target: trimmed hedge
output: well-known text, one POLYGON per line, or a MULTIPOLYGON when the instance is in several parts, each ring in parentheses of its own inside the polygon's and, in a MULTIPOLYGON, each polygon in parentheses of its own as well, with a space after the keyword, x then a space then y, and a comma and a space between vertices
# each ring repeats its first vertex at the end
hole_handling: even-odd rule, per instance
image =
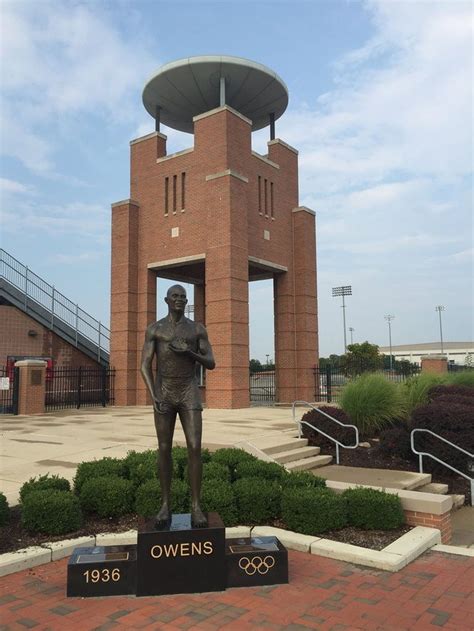
POLYGON ((126 478, 130 480, 135 489, 136 488, 148 480, 157 479, 157 450, 149 450, 142 452, 137 452, 133 450, 129 452, 124 460, 123 472, 126 478))
MULTIPOLYGON (((203 464, 202 471, 202 478, 203 482, 206 480, 215 479, 230 482, 230 472, 229 468, 224 465, 220 463, 211 461, 203 464)), ((186 466, 184 473, 184 480, 188 482, 188 467, 186 466)))
POLYGON ((260 478, 268 480, 280 481, 288 475, 288 472, 279 464, 272 462, 267 462, 255 459, 256 460, 242 461, 237 464, 234 471, 234 475, 236 479, 245 478, 260 478))
POLYGON ((81 508, 79 500, 72 492, 47 489, 33 492, 26 495, 22 505, 21 522, 23 527, 30 532, 39 532, 51 535, 60 535, 76 531, 82 526, 83 520, 81 508))
POLYGON ((242 462, 248 462, 259 461, 256 457, 248 453, 241 449, 235 448, 224 448, 216 451, 212 456, 212 462, 222 464, 228 467, 230 471, 232 480, 235 480, 235 470, 238 464, 242 462))
POLYGON ((74 491, 78 494, 80 494, 83 485, 87 480, 106 477, 122 477, 126 475, 126 467, 123 459, 105 457, 101 459, 87 462, 83 462, 79 464, 76 471, 76 475, 74 479, 74 491))
POLYGON ((9 507, 8 502, 5 495, 1 492, 0 493, 0 527, 6 524, 9 520, 9 507))
POLYGON ((346 502, 348 524, 358 528, 370 530, 392 530, 401 527, 405 522, 405 517, 401 503, 400 498, 396 495, 373 489, 365 488, 347 489, 342 495, 343 498, 346 502))
POLYGON ((279 517, 281 512, 281 487, 277 482, 260 478, 243 478, 238 480, 234 483, 233 488, 235 494, 239 520, 245 524, 252 525, 263 524, 268 521, 279 517))
POLYGON ((211 478, 203 481, 202 490, 202 507, 204 511, 211 512, 217 512, 220 516, 226 526, 232 526, 238 524, 238 516, 235 496, 232 485, 228 481, 211 478))
POLYGON ((133 504, 133 487, 131 481, 115 476, 93 478, 85 481, 82 486, 80 493, 80 502, 82 507, 86 512, 95 513, 100 517, 116 517, 124 515, 131 512, 133 504))
MULTIPOLYGON (((160 483, 156 478, 145 482, 136 490, 135 501, 135 510, 139 516, 147 518, 157 514, 161 507, 162 500, 160 483)), ((171 508, 173 513, 186 513, 190 510, 189 487, 183 480, 177 479, 173 479, 171 485, 171 508)))
POLYGON ((29 493, 44 490, 70 491, 70 484, 68 480, 57 475, 50 475, 49 474, 41 475, 38 478, 34 477, 30 478, 27 482, 24 483, 20 489, 20 504, 22 504, 29 493))
POLYGON ((281 503, 281 514, 284 522, 289 529, 303 534, 313 535, 342 528, 347 525, 347 512, 344 498, 328 489, 304 487, 290 487, 283 491, 281 503))
POLYGON ((316 476, 311 473, 307 471, 296 471, 291 473, 283 478, 283 484, 284 488, 300 487, 315 488, 326 488, 326 481, 324 478, 316 476))

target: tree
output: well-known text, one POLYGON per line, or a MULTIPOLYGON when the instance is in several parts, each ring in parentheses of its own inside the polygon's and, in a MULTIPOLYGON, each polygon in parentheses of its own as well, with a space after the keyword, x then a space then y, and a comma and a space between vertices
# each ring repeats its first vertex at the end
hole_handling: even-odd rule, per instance
POLYGON ((250 372, 260 372, 264 369, 260 361, 256 359, 250 359, 249 368, 250 372))
POLYGON ((380 354, 378 345, 369 343, 367 340, 366 342, 347 345, 347 352, 343 359, 343 366, 347 374, 359 374, 368 371, 374 371, 382 368, 384 360, 383 355, 380 354))

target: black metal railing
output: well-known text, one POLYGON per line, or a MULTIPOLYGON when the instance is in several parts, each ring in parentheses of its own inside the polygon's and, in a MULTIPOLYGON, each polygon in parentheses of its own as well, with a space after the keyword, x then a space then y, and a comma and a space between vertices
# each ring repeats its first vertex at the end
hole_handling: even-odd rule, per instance
POLYGON ((115 369, 103 366, 98 368, 82 367, 54 367, 47 377, 46 383, 45 406, 46 410, 53 410, 69 408, 75 408, 114 405, 114 391, 115 369))
POLYGON ((400 369, 385 369, 379 368, 369 363, 353 363, 343 367, 334 367, 328 364, 322 368, 316 365, 313 369, 314 383, 314 400, 330 403, 339 401, 342 390, 346 384, 358 376, 368 372, 377 372, 384 375, 388 380, 401 383, 412 376, 420 373, 420 366, 416 364, 412 364, 409 366, 404 366, 400 369))
POLYGON ((0 414, 11 414, 18 415, 19 372, 19 368, 9 367, 0 367, 0 414))
POLYGON ((250 401, 253 403, 273 403, 275 400, 275 371, 261 371, 259 372, 250 372, 249 386, 250 390, 250 401))
POLYGON ((84 340, 94 345, 96 356, 99 362, 105 357, 108 359, 110 344, 110 329, 79 307, 50 284, 4 250, 0 248, 0 279, 5 279, 11 288, 20 292, 21 305, 26 313, 36 313, 39 309, 48 326, 54 331, 62 332, 65 325, 71 337, 70 341, 77 346, 84 340))

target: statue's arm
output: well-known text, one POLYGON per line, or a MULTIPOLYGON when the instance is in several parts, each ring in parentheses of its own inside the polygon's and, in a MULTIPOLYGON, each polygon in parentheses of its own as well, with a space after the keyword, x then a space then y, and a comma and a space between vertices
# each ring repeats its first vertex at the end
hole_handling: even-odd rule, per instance
POLYGON ((155 330, 154 325, 150 325, 147 329, 145 336, 145 339, 142 351, 141 368, 141 373, 148 390, 149 391, 153 401, 154 407, 156 407, 157 401, 154 390, 154 383, 152 365, 153 358, 156 350, 155 339, 155 330))
POLYGON ((215 361, 211 345, 208 338, 207 332, 205 328, 202 324, 198 324, 198 353, 190 351, 190 355, 199 363, 203 365, 207 369, 212 371, 215 367, 215 361))

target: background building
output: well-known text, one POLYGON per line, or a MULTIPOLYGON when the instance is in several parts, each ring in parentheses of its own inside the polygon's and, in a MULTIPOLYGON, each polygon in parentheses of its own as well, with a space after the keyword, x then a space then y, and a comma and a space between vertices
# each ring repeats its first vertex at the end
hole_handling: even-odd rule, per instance
MULTIPOLYGON (((427 358, 431 355, 441 355, 441 346, 440 342, 433 342, 431 343, 424 343, 392 346, 392 354, 396 360, 407 360, 414 363, 420 363, 422 359, 427 358)), ((474 342, 443 342, 443 354, 447 356, 448 363, 453 363, 459 365, 465 365, 467 356, 471 354, 474 364, 474 342)), ((390 355, 390 347, 380 347, 379 352, 385 355, 390 355)))

